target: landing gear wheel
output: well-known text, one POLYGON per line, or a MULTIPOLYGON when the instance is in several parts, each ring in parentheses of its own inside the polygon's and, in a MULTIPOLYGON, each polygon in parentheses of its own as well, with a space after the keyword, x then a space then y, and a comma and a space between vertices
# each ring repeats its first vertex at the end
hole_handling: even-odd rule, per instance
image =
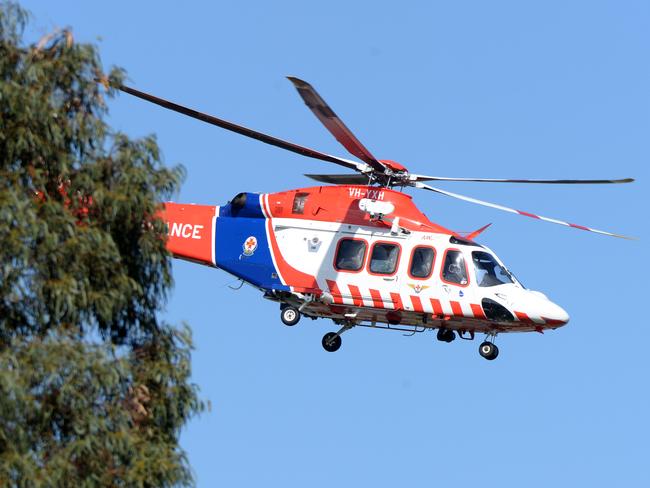
POLYGON ((322 341, 322 345, 324 349, 328 352, 335 352, 341 347, 342 341, 341 336, 333 332, 329 332, 324 335, 322 341))
POLYGON ((298 323, 300 319, 301 315, 300 311, 297 308, 290 305, 288 305, 281 309, 281 320, 284 324, 288 326, 292 326, 298 323))
POLYGON ((483 357, 488 360, 492 360, 496 359, 499 353, 498 347, 494 344, 490 342, 484 341, 479 347, 479 354, 483 357))
POLYGON ((455 340, 455 334, 453 330, 446 329, 444 328, 439 328, 437 334, 437 339, 442 342, 446 342, 449 343, 455 340))

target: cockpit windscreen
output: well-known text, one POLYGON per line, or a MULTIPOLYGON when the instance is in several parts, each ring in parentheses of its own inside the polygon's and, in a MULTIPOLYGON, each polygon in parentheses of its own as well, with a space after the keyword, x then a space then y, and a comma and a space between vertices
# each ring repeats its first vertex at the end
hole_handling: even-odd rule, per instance
POLYGON ((476 275, 476 281, 480 287, 488 287, 504 284, 515 283, 508 271, 498 263, 494 257, 490 253, 481 251, 472 251, 472 257, 476 275))

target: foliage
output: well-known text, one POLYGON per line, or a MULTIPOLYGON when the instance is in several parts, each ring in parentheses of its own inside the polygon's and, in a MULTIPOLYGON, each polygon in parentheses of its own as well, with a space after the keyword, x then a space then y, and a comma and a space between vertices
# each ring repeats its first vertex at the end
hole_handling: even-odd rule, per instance
POLYGON ((104 96, 116 95, 110 86, 121 82, 125 72, 114 68, 105 75, 95 45, 74 42, 71 30, 59 30, 30 45, 21 40, 29 16, 14 2, 1 2, 0 7, 0 486, 4 479, 17 486, 65 484, 166 486, 191 483, 190 467, 178 445, 179 431, 188 419, 202 409, 195 387, 189 383, 190 334, 160 322, 157 316, 172 284, 163 223, 155 216, 161 202, 176 191, 184 174, 182 168, 164 168, 154 136, 135 141, 110 129, 105 120, 107 112, 104 96), (109 81, 105 90, 95 78, 109 81))

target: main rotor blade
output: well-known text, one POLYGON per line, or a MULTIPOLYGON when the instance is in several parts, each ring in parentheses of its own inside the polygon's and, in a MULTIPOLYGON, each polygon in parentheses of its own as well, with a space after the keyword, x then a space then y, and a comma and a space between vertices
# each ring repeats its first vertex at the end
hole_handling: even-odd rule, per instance
POLYGON ((369 184, 369 176, 362 174, 305 174, 306 177, 320 182, 334 184, 366 185, 369 184))
POLYGON ((260 132, 251 129, 183 106, 124 85, 117 87, 124 92, 168 109, 225 129, 298 154, 316 159, 333 163, 352 169, 359 171, 366 169, 366 165, 349 160, 330 155, 274 137, 270 135, 260 132))
POLYGON ((635 238, 612 233, 591 228, 551 218, 545 217, 515 209, 492 203, 454 193, 443 190, 421 183, 417 183, 414 185, 418 188, 429 190, 441 194, 469 202, 500 210, 525 216, 553 223, 588 231, 610 236, 627 239, 635 239, 635 238))
POLYGON ((635 181, 633 178, 617 179, 559 179, 555 180, 539 179, 503 179, 481 178, 468 178, 442 177, 412 174, 409 177, 413 181, 449 181, 472 182, 510 183, 522 183, 545 184, 610 184, 629 183, 635 181))
POLYGON ((305 103, 328 130, 350 153, 368 164, 377 171, 384 172, 385 166, 375 158, 365 146, 361 143, 310 84, 302 80, 295 77, 286 77, 291 81, 305 103))

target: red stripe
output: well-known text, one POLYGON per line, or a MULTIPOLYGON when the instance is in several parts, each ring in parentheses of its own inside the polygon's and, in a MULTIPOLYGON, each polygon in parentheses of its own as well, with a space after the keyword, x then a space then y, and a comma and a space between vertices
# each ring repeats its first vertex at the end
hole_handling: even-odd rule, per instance
MULTIPOLYGON (((313 290, 318 290, 318 285, 314 276, 302 272, 296 269, 287 263, 282 254, 279 247, 272 224, 272 220, 267 218, 266 223, 268 236, 269 236, 270 251, 272 255, 277 272, 282 283, 296 289, 313 290)), ((270 210, 267 205, 268 195, 262 195, 262 202, 263 208, 266 208, 268 217, 270 215, 270 210)))
POLYGON ((577 224, 569 223, 569 227, 570 225, 571 227, 583 230, 589 231, 592 229, 586 228, 588 227, 582 226, 577 224))
POLYGON ((480 319, 488 319, 485 315, 481 306, 477 304, 470 304, 474 317, 480 319))
POLYGON ((562 325, 566 323, 565 321, 555 319, 551 319, 543 317, 540 317, 549 325, 562 325))
POLYGON ((348 285, 353 301, 354 305, 357 306, 362 307, 363 305, 363 301, 361 297, 359 288, 357 286, 353 285, 348 285))
POLYGON ((264 194, 263 194, 261 195, 260 196, 260 206, 263 214, 266 219, 267 217, 267 216, 264 203, 264 194))
POLYGON ((395 310, 403 310, 403 306, 400 295, 397 293, 390 293, 391 299, 393 303, 395 310))
POLYGON ((272 217, 269 200, 269 196, 268 194, 264 196, 264 201, 266 213, 268 218, 272 218, 272 217))
POLYGON ((520 210, 516 210, 519 214, 530 217, 538 219, 540 219, 540 217, 536 215, 526 212, 520 210))
POLYGON ((384 305, 383 300, 379 291, 375 289, 370 289, 370 294, 372 298, 373 302, 373 306, 376 308, 384 308, 384 305))
POLYGON ((435 315, 440 316, 444 315, 443 314, 442 308, 439 300, 431 297, 430 301, 435 315))
POLYGON ((463 316, 463 313, 462 308, 459 302, 455 301, 450 301, 450 304, 452 309, 453 315, 458 316, 463 316))
POLYGON ((343 302, 339 289, 335 281, 330 280, 326 280, 326 282, 333 297, 334 303, 337 304, 342 304, 343 302))
POLYGON ((414 309, 415 312, 424 312, 420 297, 415 296, 410 296, 414 309))
POLYGON ((514 312, 517 317, 519 321, 527 323, 531 323, 533 322, 530 318, 526 313, 516 311, 514 312))

